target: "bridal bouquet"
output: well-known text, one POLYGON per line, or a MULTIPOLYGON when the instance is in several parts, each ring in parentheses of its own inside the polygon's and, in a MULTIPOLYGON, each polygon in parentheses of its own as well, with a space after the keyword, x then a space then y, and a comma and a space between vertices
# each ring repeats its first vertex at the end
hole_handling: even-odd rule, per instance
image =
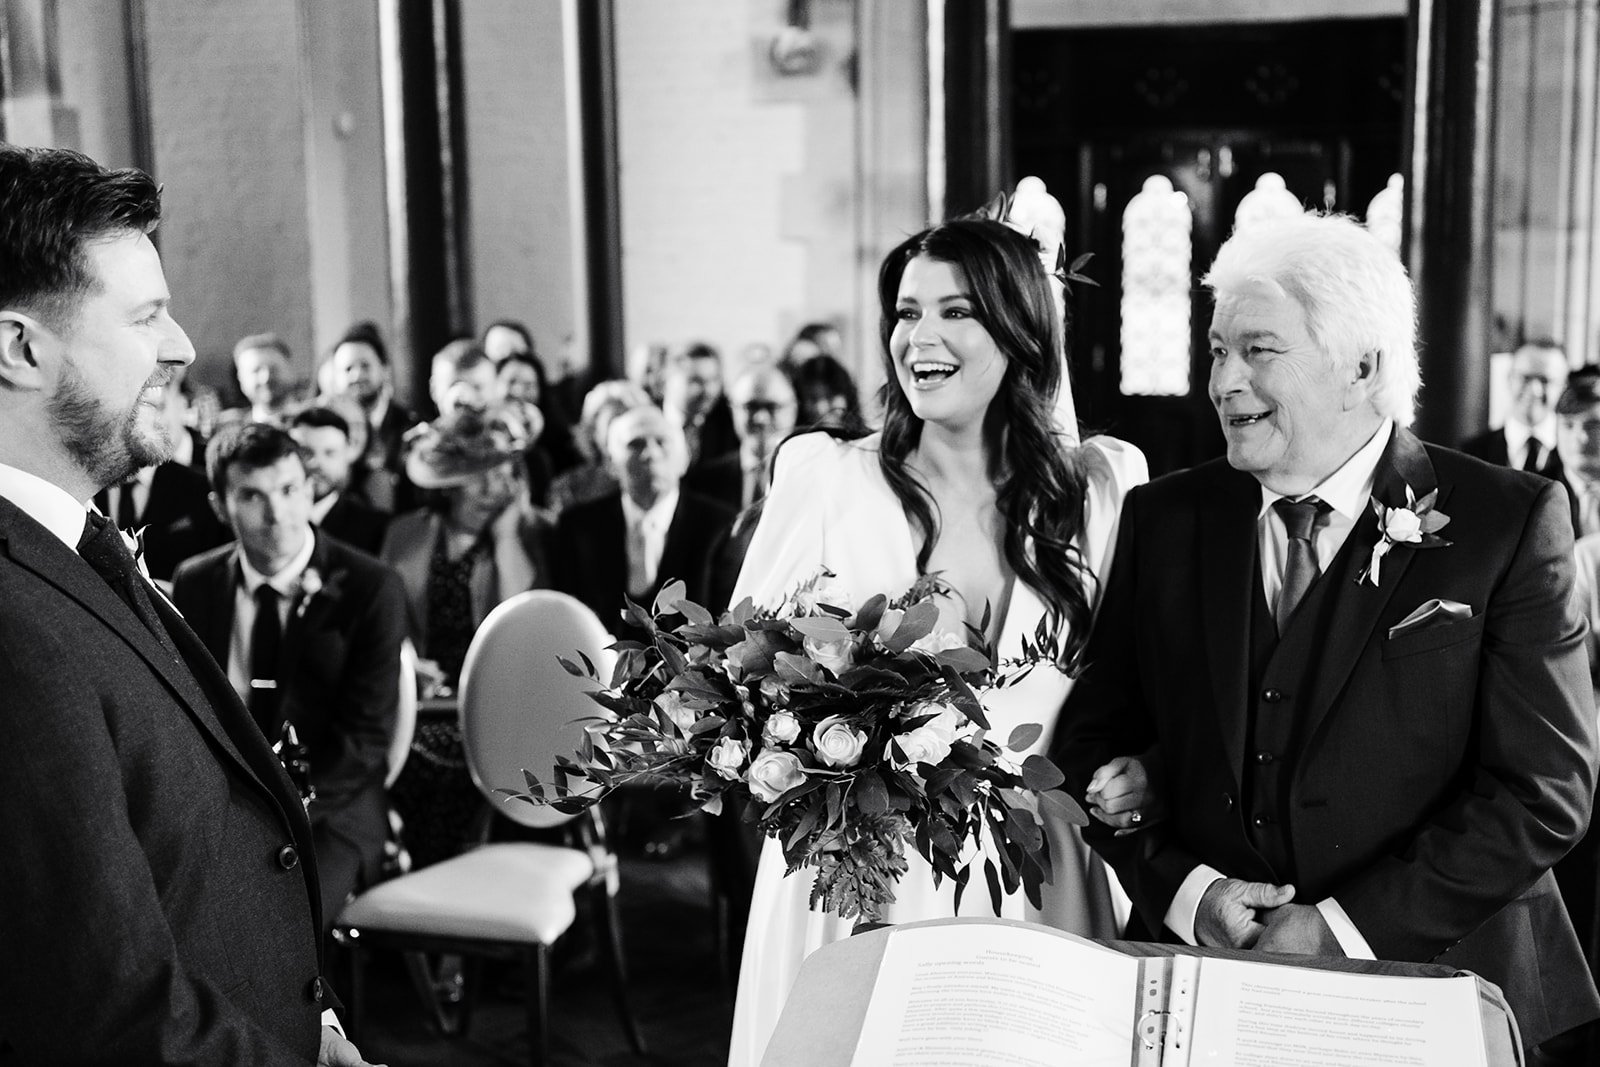
POLYGON ((590 694, 605 711, 589 721, 581 751, 558 759, 550 787, 525 770, 527 791, 502 790, 515 798, 575 813, 595 804, 614 788, 633 782, 684 786, 705 812, 718 814, 729 796, 747 802, 744 815, 780 841, 791 874, 809 866, 817 871, 810 903, 845 917, 875 922, 907 868, 904 847, 912 845, 932 866, 935 883, 952 878, 958 903, 979 856, 994 906, 1020 885, 1037 906, 1040 885, 1051 878, 1049 851, 1037 812, 1040 804, 1057 806, 1076 824, 1087 822, 1082 810, 1061 791, 1061 772, 1042 755, 1019 756, 1039 737, 1039 725, 1019 725, 1002 744, 991 738, 978 693, 1021 676, 1032 662, 1007 663, 1005 674, 993 667, 979 631, 969 641, 938 630, 937 578, 925 578, 895 600, 879 594, 853 610, 828 588, 825 571, 795 589, 777 609, 755 609, 748 599, 718 619, 685 598, 682 582, 670 584, 647 611, 630 603, 627 616, 649 640, 618 642, 615 670, 602 680, 593 663, 562 661, 568 671, 604 687, 590 694))

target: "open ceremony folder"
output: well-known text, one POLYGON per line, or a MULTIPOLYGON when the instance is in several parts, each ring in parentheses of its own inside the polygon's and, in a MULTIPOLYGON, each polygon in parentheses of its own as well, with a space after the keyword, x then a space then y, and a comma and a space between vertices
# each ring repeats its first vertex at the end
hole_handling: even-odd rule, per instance
POLYGON ((1497 987, 1468 973, 1437 966, 1274 955, 1124 942, 1094 942, 1035 924, 996 919, 949 919, 878 928, 823 947, 806 959, 762 1062, 763 1067, 991 1067, 1000 1063, 1028 1067, 1180 1067, 1221 1064, 1249 1067, 1329 1067, 1333 1065, 1405 1065, 1409 1067, 1512 1067, 1519 1063, 1516 1025, 1497 987))

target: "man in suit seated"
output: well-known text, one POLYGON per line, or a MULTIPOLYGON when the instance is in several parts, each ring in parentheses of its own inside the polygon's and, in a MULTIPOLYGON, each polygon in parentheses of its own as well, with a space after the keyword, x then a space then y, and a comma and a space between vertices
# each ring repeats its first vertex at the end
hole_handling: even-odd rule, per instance
POLYGON ((170 460, 152 467, 141 468, 131 480, 96 494, 96 505, 123 529, 142 531, 143 559, 151 579, 168 584, 177 566, 184 560, 229 541, 228 529, 218 520, 208 501, 208 484, 203 474, 192 468, 170 460))
POLYGON ((695 464, 730 453, 738 447, 729 404, 723 390, 723 372, 720 354, 712 345, 701 342, 667 355, 661 369, 661 408, 679 429, 685 439, 689 465, 695 464))
POLYGON ((332 390, 358 404, 367 419, 366 445, 359 465, 352 471, 352 487, 379 511, 394 513, 411 506, 413 493, 404 480, 402 442, 407 432, 420 421, 394 397, 388 352, 376 325, 369 321, 354 324, 336 343, 330 357, 332 390))
POLYGON ((795 429, 798 407, 797 397, 788 374, 776 364, 760 364, 747 369, 730 387, 729 396, 740 446, 737 451, 691 468, 684 481, 686 487, 736 508, 739 513, 733 523, 715 539, 709 551, 705 583, 706 607, 717 615, 726 610, 756 526, 760 504, 769 488, 772 457, 779 444, 795 429))
POLYGON ((328 407, 316 406, 299 411, 291 421, 289 433, 301 449, 313 491, 311 521, 320 530, 373 556, 379 553, 387 525, 387 516, 356 497, 350 490, 351 470, 359 458, 352 445, 348 423, 342 415, 328 407))
POLYGON ((707 548, 716 534, 730 522, 735 512, 726 505, 679 487, 686 465, 686 447, 680 432, 659 409, 649 405, 617 415, 609 427, 605 450, 622 490, 563 511, 556 528, 552 553, 554 587, 578 598, 594 610, 603 623, 618 633, 625 596, 648 608, 663 584, 676 578, 686 581, 690 600, 702 601, 707 548))
MULTIPOLYGON (((1600 1016, 1600 1000, 1550 869, 1583 836, 1593 805, 1597 765, 1596 712, 1583 645, 1584 623, 1570 602, 1574 545, 1564 490, 1548 480, 1422 443, 1408 431, 1419 385, 1412 286, 1394 252, 1348 217, 1306 215, 1238 231, 1222 246, 1204 282, 1215 293, 1209 390, 1227 445, 1226 457, 1130 490, 1122 509, 1114 561, 1079 674, 1050 749, 1080 796, 1107 760, 1157 750, 1152 785, 1172 814, 1123 837, 1101 822, 1083 831, 1131 896, 1144 933, 1212 946, 1441 964, 1473 970, 1502 988, 1533 1062, 1575 1062, 1566 1034, 1600 1016)), ((1129 829, 1138 823, 1117 798, 1105 811, 1129 829)))
POLYGON ((448 418, 463 410, 484 413, 498 395, 495 366, 481 347, 469 337, 449 342, 435 354, 431 361, 428 385, 429 394, 441 418, 448 418))
POLYGON ((292 354, 287 344, 276 334, 270 332, 246 336, 237 342, 233 353, 236 381, 249 407, 228 412, 227 423, 250 421, 282 426, 296 401, 298 391, 293 372, 292 354))
POLYGON ((393 570, 312 528, 312 492, 301 451, 287 432, 257 423, 222 430, 208 446, 207 460, 216 506, 239 540, 181 565, 174 579, 174 601, 200 635, 268 740, 277 740, 291 723, 309 754, 310 783, 316 793, 308 808, 321 881, 324 933, 350 894, 378 874, 387 829, 386 762, 398 708, 401 646, 406 628, 405 594, 393 570))
POLYGON ((324 1015, 332 1000, 321 976, 317 868, 306 814, 285 772, 196 634, 148 583, 115 525, 86 509, 95 493, 171 456, 172 443, 159 410, 161 388, 194 359, 194 347, 173 317, 159 254, 148 236, 161 215, 160 188, 135 169, 109 171, 76 152, 0 146, 0 392, 0 776, 5 792, 0 812, 0 1060, 21 1064, 134 1063, 357 1065, 361 1058, 324 1015))

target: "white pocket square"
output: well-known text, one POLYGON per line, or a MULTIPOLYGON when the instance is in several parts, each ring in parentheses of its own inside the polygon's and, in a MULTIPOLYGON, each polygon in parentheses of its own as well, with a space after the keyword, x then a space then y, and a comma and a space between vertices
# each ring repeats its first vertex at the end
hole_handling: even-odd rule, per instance
POLYGON ((1422 603, 1400 622, 1387 630, 1389 639, 1452 621, 1470 619, 1473 613, 1469 606, 1452 600, 1435 598, 1422 603))

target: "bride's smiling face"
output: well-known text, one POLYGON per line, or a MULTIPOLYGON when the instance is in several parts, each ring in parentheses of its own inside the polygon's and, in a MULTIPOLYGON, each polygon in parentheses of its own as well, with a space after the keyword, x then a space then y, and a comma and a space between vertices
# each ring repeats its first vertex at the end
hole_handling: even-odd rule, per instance
POLYGON ((890 350, 898 382, 917 418, 956 429, 979 426, 1004 377, 1007 360, 984 325, 976 317, 973 299, 961 270, 953 264, 921 255, 909 261, 902 275, 897 293, 895 325, 890 338, 890 350))

